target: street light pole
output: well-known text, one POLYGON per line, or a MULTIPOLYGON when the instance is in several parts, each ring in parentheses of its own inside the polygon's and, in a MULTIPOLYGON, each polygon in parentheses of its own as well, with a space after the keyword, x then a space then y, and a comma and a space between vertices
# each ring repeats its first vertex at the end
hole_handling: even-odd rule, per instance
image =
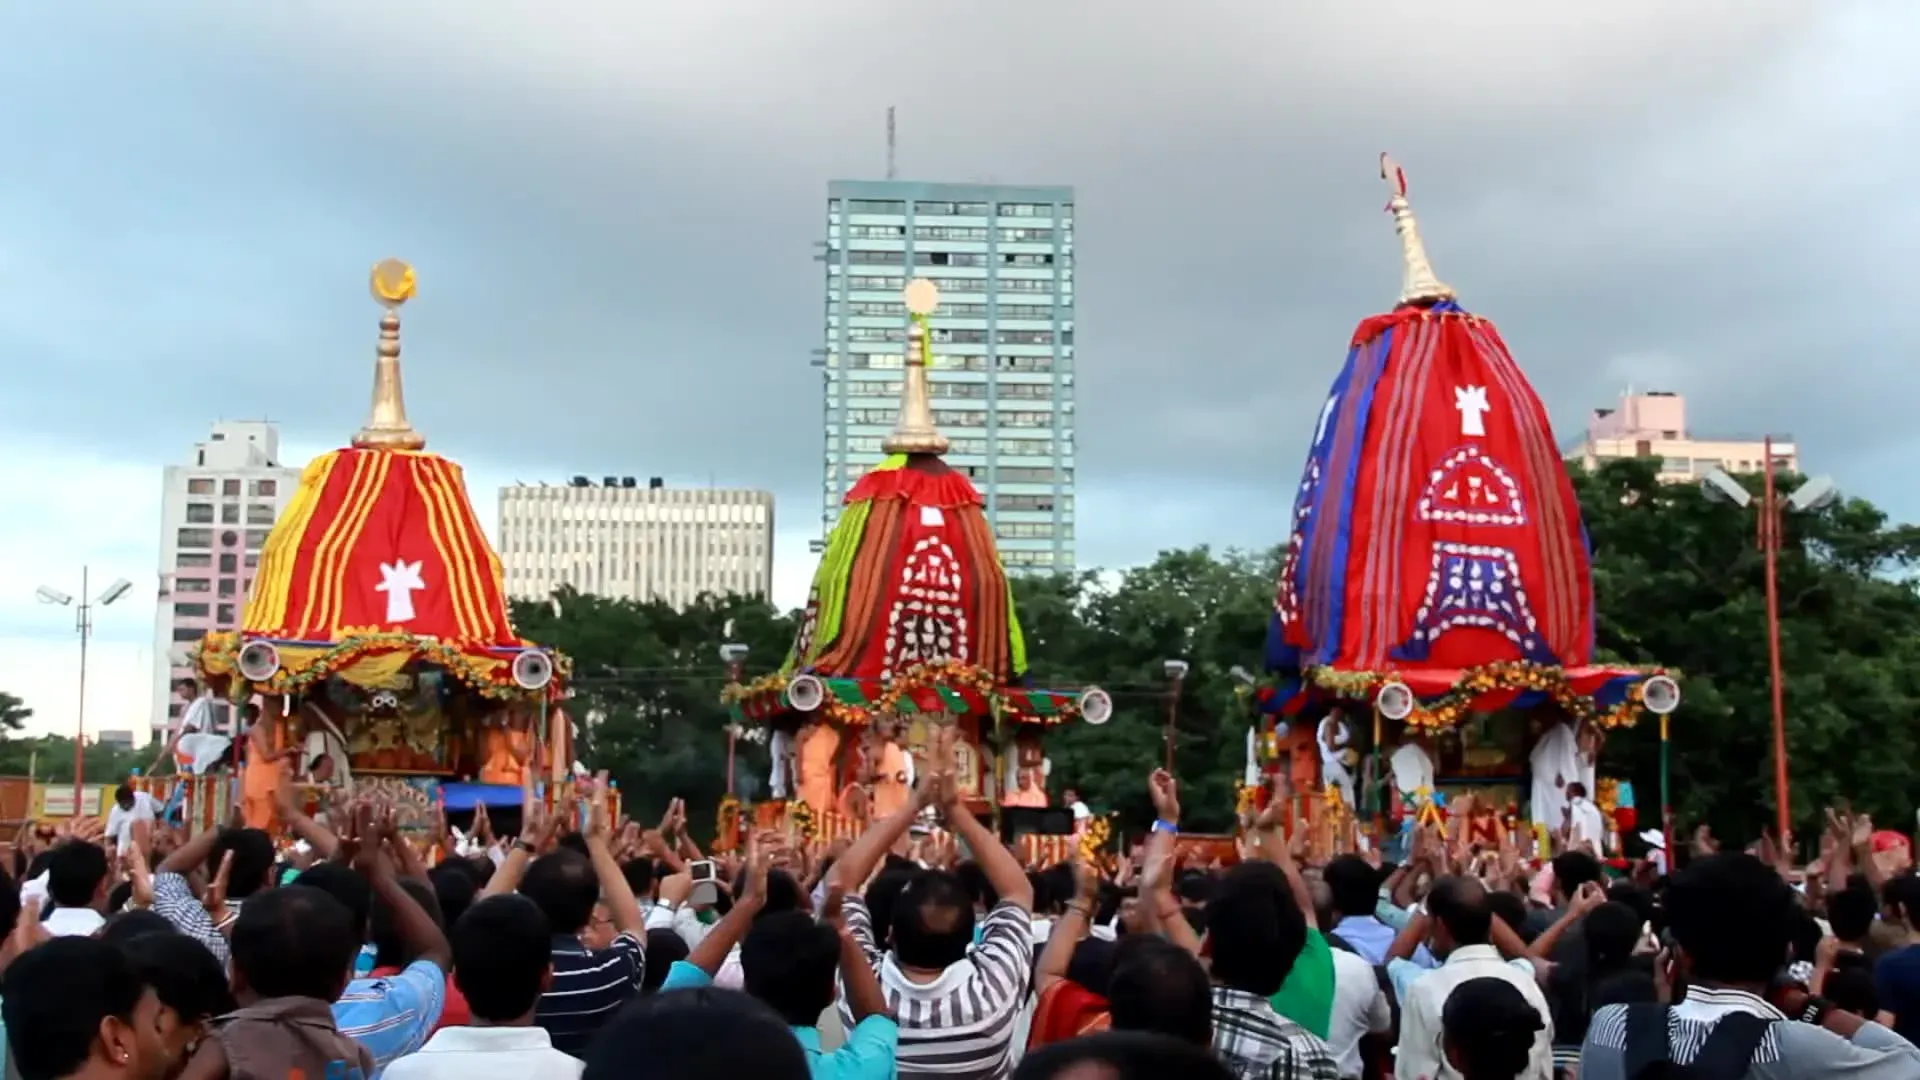
POLYGON ((39 587, 35 593, 40 602, 64 606, 75 606, 75 625, 80 641, 74 760, 74 816, 78 817, 83 811, 86 687, 88 650, 92 627, 92 611, 95 606, 108 606, 124 596, 131 588, 131 582, 119 578, 97 597, 90 598, 89 567, 83 565, 77 606, 73 596, 46 586, 39 587))
POLYGON ((1789 785, 1784 703, 1784 681, 1781 654, 1777 564, 1782 510, 1777 494, 1771 436, 1764 441, 1765 462, 1762 501, 1757 514, 1760 546, 1763 552, 1771 685, 1771 700, 1775 790, 1776 794, 1776 841, 1784 846, 1790 833, 1789 785))

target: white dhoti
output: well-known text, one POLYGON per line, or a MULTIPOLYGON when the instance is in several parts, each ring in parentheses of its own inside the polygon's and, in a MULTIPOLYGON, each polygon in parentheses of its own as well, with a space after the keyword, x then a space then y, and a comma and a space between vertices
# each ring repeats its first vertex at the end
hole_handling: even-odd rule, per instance
POLYGON ((176 763, 181 770, 194 775, 204 775, 208 770, 222 761, 231 745, 231 739, 227 736, 204 732, 193 732, 180 736, 176 744, 174 754, 176 763))
POLYGON ((1354 805, 1354 786, 1352 774, 1344 759, 1350 742, 1350 734, 1346 725, 1336 717, 1330 716, 1320 722, 1315 736, 1321 758, 1323 783, 1337 789, 1343 801, 1350 807, 1354 805))
POLYGON ((783 800, 789 797, 791 778, 792 759, 794 748, 792 735, 776 729, 772 734, 769 742, 772 764, 769 782, 771 799, 783 800))
POLYGON ((1568 724, 1556 722, 1549 726, 1536 743, 1529 755, 1531 778, 1530 816, 1533 822, 1555 832, 1566 826, 1569 806, 1566 784, 1583 780, 1584 772, 1574 732, 1568 724))

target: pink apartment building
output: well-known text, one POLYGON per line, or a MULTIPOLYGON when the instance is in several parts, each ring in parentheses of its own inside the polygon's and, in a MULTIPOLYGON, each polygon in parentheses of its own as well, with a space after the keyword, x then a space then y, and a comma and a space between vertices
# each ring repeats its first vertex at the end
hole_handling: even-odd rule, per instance
MULTIPOLYGON (((1591 468, 1604 460, 1629 457, 1656 457, 1661 459, 1660 479, 1670 482, 1696 481, 1714 467, 1733 474, 1762 471, 1766 457, 1764 439, 1759 436, 1695 436, 1688 427, 1684 395, 1665 391, 1626 392, 1613 407, 1595 408, 1589 416, 1584 440, 1567 451, 1566 458, 1591 468)), ((1790 436, 1775 435, 1772 448, 1776 470, 1796 472, 1800 469, 1796 446, 1790 436)))

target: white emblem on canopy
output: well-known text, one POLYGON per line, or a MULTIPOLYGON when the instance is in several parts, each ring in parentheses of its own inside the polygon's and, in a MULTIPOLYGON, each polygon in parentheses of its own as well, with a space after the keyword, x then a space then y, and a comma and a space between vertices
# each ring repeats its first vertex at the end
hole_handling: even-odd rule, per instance
POLYGON ((391 623, 405 623, 414 619, 416 614, 412 597, 414 591, 426 589, 422 576, 422 562, 417 560, 412 562, 399 561, 390 564, 384 563, 380 565, 381 581, 374 589, 387 594, 386 622, 391 623))
POLYGON ((1480 386, 1466 386, 1454 388, 1455 408, 1461 413, 1461 426, 1460 431, 1463 436, 1484 437, 1486 433, 1483 417, 1490 409, 1486 387, 1480 386))

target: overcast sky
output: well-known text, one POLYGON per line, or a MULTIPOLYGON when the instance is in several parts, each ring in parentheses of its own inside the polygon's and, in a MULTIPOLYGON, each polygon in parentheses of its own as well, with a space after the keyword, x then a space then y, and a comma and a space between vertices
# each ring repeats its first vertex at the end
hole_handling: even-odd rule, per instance
POLYGON ((1791 431, 1810 466, 1910 520, 1920 507, 1909 478, 1920 384, 1905 316, 1920 218, 1912 192, 1920 5, 1833 0, 1574 3, 1192 0, 1135 20, 1096 0, 983 0, 938 6, 851 0, 591 0, 561 5, 504 0, 198 0, 162 5, 75 0, 0 10, 0 363, 0 685, 70 730, 77 678, 70 616, 31 600, 39 582, 75 591, 81 565, 138 582, 133 599, 99 613, 89 725, 136 728, 146 720, 162 464, 182 458, 215 417, 278 420, 293 463, 344 440, 364 417, 377 312, 364 291, 368 265, 391 254, 417 265, 422 290, 405 312, 408 407, 433 448, 464 463, 489 529, 500 484, 593 473, 770 488, 779 498, 778 600, 798 602, 818 515, 821 268, 811 260, 828 180, 883 174, 885 107, 898 106, 902 177, 1075 185, 1078 190, 1078 548, 1083 565, 1125 566, 1173 545, 1265 546, 1279 540, 1310 427, 1353 324, 1396 297, 1398 255, 1374 158, 1389 149, 1404 163, 1436 267, 1470 308, 1497 321, 1565 437, 1627 385, 1686 391, 1699 432, 1791 431))

